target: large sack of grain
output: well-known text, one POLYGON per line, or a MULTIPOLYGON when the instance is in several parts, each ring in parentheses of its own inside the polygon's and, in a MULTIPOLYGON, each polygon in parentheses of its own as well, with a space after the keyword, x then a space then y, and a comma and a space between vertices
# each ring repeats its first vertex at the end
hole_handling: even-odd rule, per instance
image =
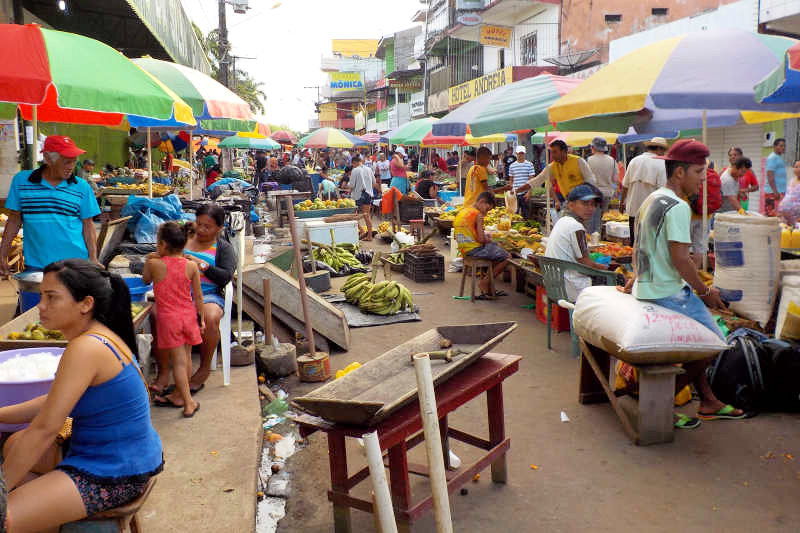
POLYGON ((633 364, 666 364, 695 361, 710 358, 729 347, 718 335, 696 321, 684 315, 646 301, 638 300, 631 295, 625 294, 610 286, 594 286, 582 290, 576 302, 573 317, 573 327, 576 334, 587 342, 606 351, 621 360, 633 364))
POLYGON ((714 241, 715 263, 714 286, 720 289, 722 298, 730 303, 730 309, 738 315, 756 321, 763 327, 769 321, 775 305, 780 279, 780 243, 781 231, 778 218, 732 213, 724 213, 715 215, 714 230, 714 241))

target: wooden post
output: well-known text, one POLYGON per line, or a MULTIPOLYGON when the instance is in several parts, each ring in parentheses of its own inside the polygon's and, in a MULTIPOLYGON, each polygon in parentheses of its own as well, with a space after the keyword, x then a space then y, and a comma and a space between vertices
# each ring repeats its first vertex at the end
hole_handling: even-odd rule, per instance
POLYGON ((298 273, 297 277, 299 288, 301 304, 303 313, 306 331, 306 339, 308 343, 310 353, 314 354, 316 351, 312 322, 312 318, 308 309, 307 292, 305 278, 303 272, 302 259, 300 249, 300 240, 297 234, 293 204, 291 196, 286 196, 288 220, 292 239, 296 267, 298 273))
MULTIPOLYGON (((708 266, 708 190, 707 173, 703 180, 703 196, 702 200, 703 204, 702 215, 702 231, 703 231, 701 243, 702 251, 702 267, 705 272, 708 266)), ((707 111, 703 109, 702 116, 702 142, 707 145, 707 111)))
MULTIPOLYGON (((546 178, 545 182, 545 186, 546 192, 545 191, 546 201, 546 224, 545 235, 548 236, 550 235, 551 227, 551 218, 550 214, 551 198, 551 180, 546 178)), ((544 145, 545 153, 545 168, 549 163, 549 152, 547 140, 547 134, 545 134, 545 141, 544 145)))
POLYGON ((308 243, 309 255, 312 266, 312 270, 313 274, 317 273, 316 261, 313 255, 313 246, 312 242, 310 238, 310 233, 307 227, 305 227, 304 230, 305 235, 305 239, 308 243))
POLYGON ((147 158, 148 186, 148 197, 152 199, 152 160, 151 137, 151 130, 148 126, 146 135, 147 143, 147 158))
POLYGON ((393 203, 392 216, 392 229, 395 233, 399 231, 401 227, 401 223, 399 211, 399 204, 397 194, 392 189, 392 199, 393 203))
POLYGON ((193 136, 191 132, 189 132, 190 141, 189 142, 189 161, 190 167, 189 182, 190 200, 193 200, 194 176, 195 167, 194 164, 194 159, 193 136))
POLYGON ((262 289, 264 301, 264 320, 265 342, 268 346, 272 346, 272 322, 271 299, 271 293, 270 278, 264 278, 262 289))

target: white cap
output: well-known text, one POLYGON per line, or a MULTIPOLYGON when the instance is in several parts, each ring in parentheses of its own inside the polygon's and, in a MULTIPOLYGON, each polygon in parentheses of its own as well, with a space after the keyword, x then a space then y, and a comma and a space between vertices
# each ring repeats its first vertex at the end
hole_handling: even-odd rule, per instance
POLYGON ((395 150, 395 152, 399 153, 403 155, 405 155, 405 151, 403 147, 401 146, 397 146, 395 150))
POLYGON ((516 153, 526 153, 526 148, 523 146, 517 146, 515 150, 516 153))

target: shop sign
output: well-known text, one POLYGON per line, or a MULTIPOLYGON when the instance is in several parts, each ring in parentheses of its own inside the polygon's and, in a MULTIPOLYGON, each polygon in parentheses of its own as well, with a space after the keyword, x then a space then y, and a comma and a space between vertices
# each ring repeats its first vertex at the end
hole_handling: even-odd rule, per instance
POLYGON ((412 77, 414 78, 394 79, 389 79, 388 82, 389 87, 393 89, 398 89, 399 92, 408 92, 417 91, 421 89, 423 85, 423 81, 422 77, 412 77))
POLYGON ((490 25, 482 25, 480 32, 480 37, 479 42, 483 45, 493 46, 506 48, 510 47, 512 34, 512 28, 510 27, 490 25))
POLYGON ((394 108, 389 109, 387 114, 388 118, 388 129, 393 129, 399 127, 399 113, 397 107, 392 107, 394 108))
POLYGON ((475 26, 481 24, 483 20, 480 14, 474 13, 465 13, 457 16, 457 22, 465 26, 475 26))
POLYGON ((424 114, 424 107, 425 95, 424 91, 420 91, 411 95, 410 100, 410 112, 412 117, 416 117, 424 114))
POLYGON ((336 94, 344 92, 357 91, 364 91, 364 85, 361 72, 331 72, 329 75, 329 86, 332 94, 336 94))
POLYGON ((456 5, 456 10, 466 10, 483 9, 485 4, 485 0, 457 0, 456 5))
POLYGON ((460 105, 495 89, 506 85, 512 83, 512 67, 506 67, 497 71, 449 88, 448 93, 448 103, 451 108, 460 105))

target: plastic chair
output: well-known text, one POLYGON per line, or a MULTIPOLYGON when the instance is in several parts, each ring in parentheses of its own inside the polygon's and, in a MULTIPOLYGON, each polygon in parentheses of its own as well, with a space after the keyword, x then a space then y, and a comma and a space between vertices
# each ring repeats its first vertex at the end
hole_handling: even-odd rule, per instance
MULTIPOLYGON (((550 307, 553 302, 558 304, 561 300, 571 302, 567 296, 564 279, 564 274, 568 271, 572 271, 589 276, 592 280, 592 285, 617 285, 617 273, 590 268, 578 263, 541 256, 537 257, 546 293, 545 301, 547 320, 547 348, 551 350, 551 331, 552 311, 550 307)), ((570 324, 570 332, 572 343, 572 350, 573 356, 578 357, 580 353, 577 336, 573 333, 572 320, 573 310, 568 308, 570 324)))
MULTIPOLYGON (((222 356, 224 386, 230 385, 231 337, 231 318, 232 314, 233 288, 232 281, 225 286, 224 293, 224 313, 219 325, 220 333, 220 341, 222 356)), ((216 370, 217 362, 217 356, 219 349, 216 348, 211 363, 211 371, 216 370)))

